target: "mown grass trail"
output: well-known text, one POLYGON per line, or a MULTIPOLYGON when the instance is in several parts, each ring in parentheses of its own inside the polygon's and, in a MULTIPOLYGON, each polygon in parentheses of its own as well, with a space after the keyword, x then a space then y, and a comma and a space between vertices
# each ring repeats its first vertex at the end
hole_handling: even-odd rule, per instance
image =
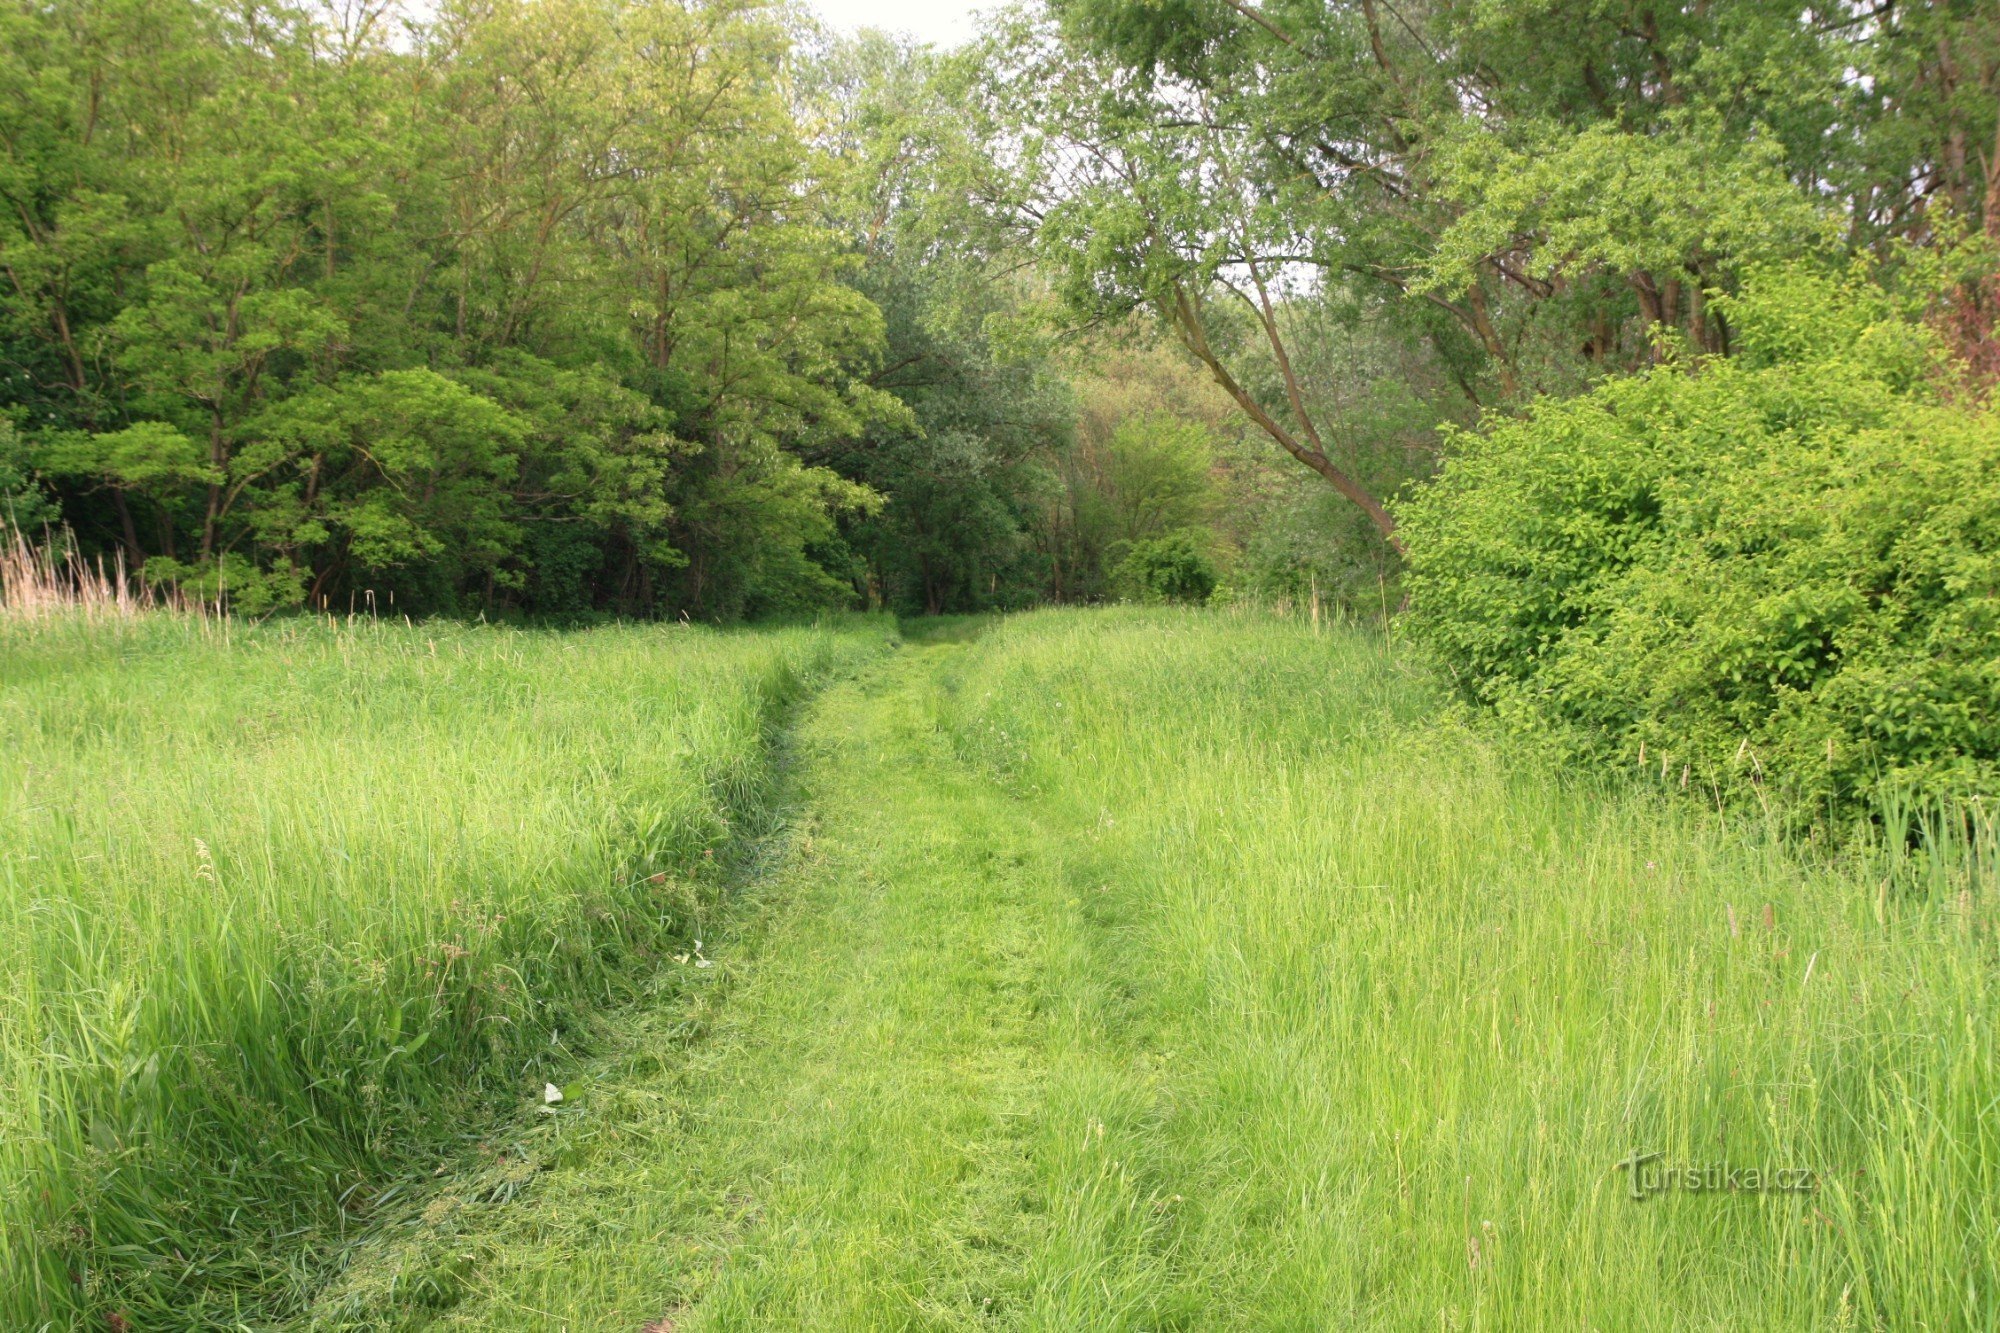
POLYGON ((914 645, 813 704, 795 738, 799 820, 741 906, 742 933, 677 966, 696 983, 641 1018, 564 1104, 370 1250, 315 1311, 319 1328, 724 1329, 1953 1328, 1992 1327, 2000 1308, 2000 1061, 1995 1061, 1994 908, 1986 888, 1941 866, 1892 879, 1863 855, 1826 866, 1634 786, 1563 776, 1437 716, 1437 691, 1372 639, 1248 617, 1102 612, 1027 615, 975 640, 914 645), (1812 1192, 1675 1189, 1635 1203, 1621 1161, 1648 1151, 1668 1166, 1812 1170, 1812 1192))
MULTIPOLYGON (((644 1018, 614 1060, 591 1071, 528 1144, 542 1171, 521 1205, 495 1204, 484 1176, 455 1191, 320 1303, 321 1326, 430 1325, 409 1294, 445 1271, 452 1308, 435 1316, 441 1327, 630 1329, 663 1317, 675 1328, 970 1326, 1049 1300, 1032 1276, 1046 1222, 1034 1209, 1070 1146, 1047 1141, 1052 1070, 1093 1071, 1106 1057, 1106 1004, 1081 953, 1089 934, 1066 872, 1068 853, 1012 798, 943 749, 924 701, 964 645, 911 646, 864 681, 837 686, 811 709, 794 739, 795 782, 810 802, 772 854, 777 866, 752 885, 747 933, 723 945, 692 1007, 644 1018)), ((1077 1118, 1076 1149, 1102 1151, 1077 1118)))

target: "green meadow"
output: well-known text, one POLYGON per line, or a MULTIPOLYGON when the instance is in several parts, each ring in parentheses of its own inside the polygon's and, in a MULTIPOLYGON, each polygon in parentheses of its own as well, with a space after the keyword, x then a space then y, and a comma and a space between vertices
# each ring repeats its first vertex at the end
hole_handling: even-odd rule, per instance
POLYGON ((1253 613, 1122 609, 905 626, 869 619, 734 634, 681 627, 553 633, 319 620, 256 627, 176 617, 10 624, 0 645, 4 1105, 0 1322, 11 1328, 588 1329, 1970 1328, 2000 1317, 1993 907, 1978 840, 1816 849, 1633 776, 1571 773, 1449 706, 1436 678, 1383 631, 1253 613))
POLYGON ((495 1107, 526 1101, 572 1055, 588 1015, 633 993, 633 977, 698 934, 713 905, 714 855, 768 806, 769 737, 785 706, 815 681, 882 648, 884 626, 727 633, 681 627, 556 634, 308 620, 262 627, 158 614, 122 620, 0 620, 0 1107, 0 1327, 240 1327, 299 1300, 317 1279, 328 1246, 495 1107))

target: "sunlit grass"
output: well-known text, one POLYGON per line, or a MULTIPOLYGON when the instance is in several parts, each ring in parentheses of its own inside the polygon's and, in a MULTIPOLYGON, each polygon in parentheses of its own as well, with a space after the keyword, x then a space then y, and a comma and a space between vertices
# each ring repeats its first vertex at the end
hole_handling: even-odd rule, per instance
POLYGON ((1041 614, 1013 620, 977 648, 935 705, 955 746, 1089 843, 1073 874, 1101 937, 1089 960, 1128 998, 1111 1033, 1144 1073, 1101 1099, 1111 1141, 1084 1155, 1051 1138, 1043 1190, 1052 1207, 1029 1324, 1042 1327, 1985 1327, 2000 1317, 2000 1081, 1994 1025, 1995 902, 1971 874, 1898 878, 1861 847, 1833 865, 1640 788, 1552 771, 1461 726, 1425 722, 1438 700, 1421 671, 1392 660, 1378 635, 1328 634, 1260 617, 1041 614), (1635 1203, 1619 1161, 1659 1151, 1665 1164, 1809 1169, 1813 1193, 1672 1192, 1635 1203))
POLYGON ((681 626, 552 635, 483 628, 303 622, 257 627, 158 614, 108 621, 63 616, 0 625, 0 1089, 0 1327, 27 1329, 116 1316, 134 1327, 234 1326, 245 1313, 281 1307, 313 1285, 315 1245, 368 1211, 392 1181, 566 1064, 584 1016, 625 994, 666 942, 688 937, 713 905, 702 867, 769 795, 768 731, 806 683, 881 648, 882 626, 726 634, 681 626))
POLYGON ((592 1010, 627 996, 627 969, 713 903, 689 868, 729 835, 730 812, 771 804, 760 736, 787 677, 879 646, 881 635, 505 634, 419 631, 134 629, 108 659, 103 630, 9 649, 7 853, 8 1068, 43 1120, 6 1143, 13 1271, 49 1290, 92 1255, 157 1327, 226 1322, 220 1301, 165 1313, 166 1292, 308 1290, 288 1228, 332 1228, 329 1197, 385 1222, 296 1324, 317 1329, 701 1329, 1972 1328, 2000 1323, 2000 1154, 1993 990, 1996 915, 1975 848, 1941 856, 1812 851, 1640 782, 1560 770, 1450 713, 1434 677, 1373 632, 1222 612, 1042 611, 910 648, 814 701, 792 743, 795 817, 728 921, 701 920, 715 964, 627 1009, 554 1116, 525 1106, 592 1010), (466 1169, 406 1203, 373 1195, 472 1102, 521 1109, 466 1169), (1626 1161, 1661 1167, 1811 1171, 1809 1192, 1675 1189, 1635 1202, 1626 1161))

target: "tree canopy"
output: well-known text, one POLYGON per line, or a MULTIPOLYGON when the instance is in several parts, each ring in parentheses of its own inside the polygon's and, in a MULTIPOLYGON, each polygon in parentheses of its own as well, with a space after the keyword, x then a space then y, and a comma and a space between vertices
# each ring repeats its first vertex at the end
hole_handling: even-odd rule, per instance
POLYGON ((2000 17, 1980 3, 1580 0, 1044 0, 998 14, 974 44, 942 54, 878 32, 845 37, 762 0, 471 0, 431 8, 200 0, 65 0, 0 10, 0 487, 10 521, 246 612, 344 606, 371 594, 412 612, 750 616, 849 604, 937 612, 1113 596, 1130 546, 1181 532, 1232 594, 1384 596, 1407 554, 1396 498, 1435 473, 1448 434, 1674 360, 1736 353, 1730 302, 1761 267, 1801 262, 1929 292, 1928 321, 1974 384, 1997 373, 1993 244, 2000 203, 2000 17), (1135 470, 1172 461, 1173 518, 1142 532, 1135 470))

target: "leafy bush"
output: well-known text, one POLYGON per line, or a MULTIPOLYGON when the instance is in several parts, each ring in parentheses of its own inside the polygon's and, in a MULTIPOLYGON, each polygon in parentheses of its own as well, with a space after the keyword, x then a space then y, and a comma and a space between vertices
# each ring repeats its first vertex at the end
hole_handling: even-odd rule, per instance
POLYGON ((2000 423, 1989 406, 1953 395, 1950 368, 1917 311, 1866 279, 1789 268, 1764 272, 1722 307, 1738 342, 1738 356, 1672 364, 1453 438, 1439 480, 1401 505, 1414 629, 1474 696, 1595 752, 1644 762, 1671 780, 1725 795, 1778 791, 1798 809, 1836 810, 1894 788, 1933 796, 1992 791, 2000 765, 2000 423))
POLYGON ((1217 575, 1214 563, 1195 533, 1184 529, 1133 542, 1114 571, 1113 582, 1123 598, 1146 603, 1182 602, 1206 603, 1216 587, 1217 575))

